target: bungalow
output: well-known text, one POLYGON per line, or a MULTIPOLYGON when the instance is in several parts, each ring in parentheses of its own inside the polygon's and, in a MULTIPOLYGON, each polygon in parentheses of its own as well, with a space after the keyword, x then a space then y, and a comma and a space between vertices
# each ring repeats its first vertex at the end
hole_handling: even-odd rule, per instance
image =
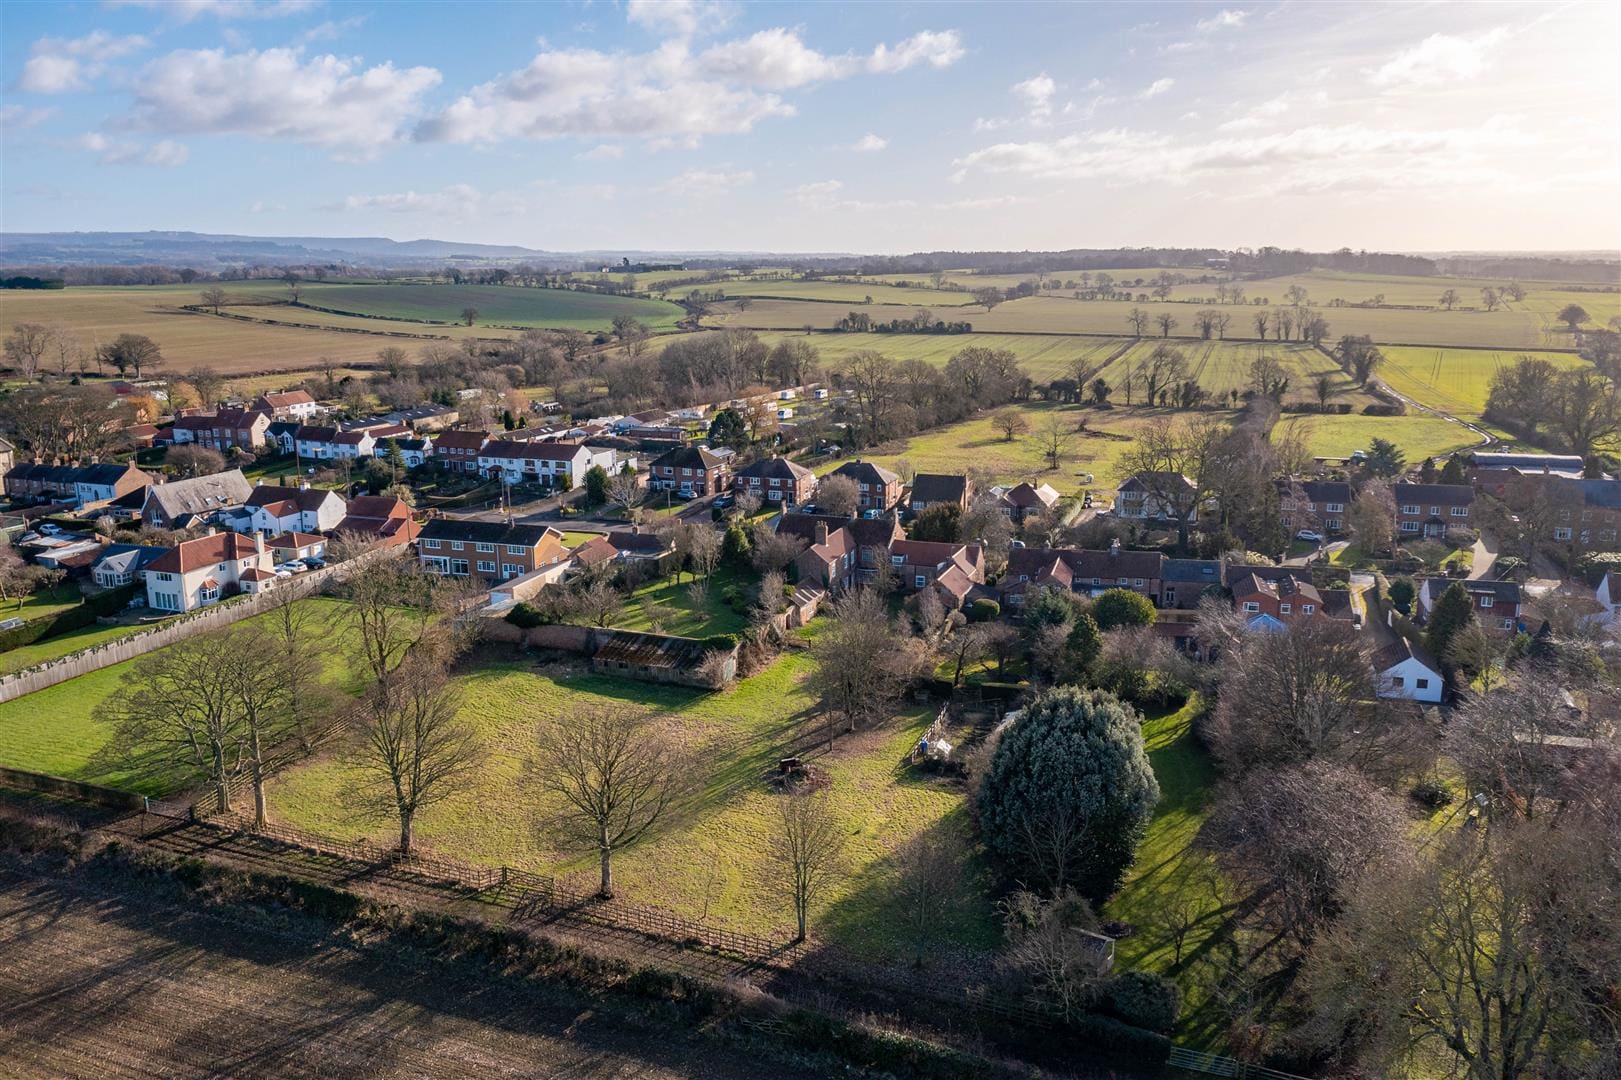
POLYGON ((1124 519, 1174 524, 1183 505, 1191 507, 1187 511, 1187 522, 1191 524, 1197 521, 1198 507, 1190 505, 1196 490, 1194 482, 1184 475, 1167 472, 1137 473, 1127 479, 1117 488, 1114 514, 1124 519))
POLYGON ((1286 478, 1273 481, 1279 500, 1280 523, 1290 535, 1305 529, 1327 535, 1336 535, 1344 530, 1347 510, 1352 498, 1351 484, 1340 481, 1300 480, 1286 478))
POLYGON ((418 537, 419 560, 428 572, 455 577, 475 576, 486 580, 497 581, 519 577, 567 556, 561 533, 547 526, 514 523, 456 520, 440 517, 423 526, 418 537))
POLYGON ((1522 597, 1520 585, 1512 580, 1429 578, 1421 580, 1417 598, 1420 617, 1427 621, 1440 596, 1453 584, 1461 585, 1470 598, 1471 605, 1481 626, 1488 629, 1511 634, 1520 629, 1520 618, 1522 610, 1522 597))
POLYGON ((141 510, 141 521, 158 528, 181 529, 190 527, 223 511, 231 511, 243 508, 254 490, 239 468, 219 473, 150 485, 141 510))
POLYGON ((450 430, 440 434, 434 441, 434 459, 453 472, 476 474, 481 471, 479 460, 482 449, 490 441, 488 432, 480 430, 450 430))
POLYGON ((974 586, 983 584, 985 576, 983 550, 979 545, 929 541, 897 540, 890 545, 890 564, 904 591, 919 591, 936 586, 950 607, 960 606, 974 586))
POLYGON ((615 530, 608 533, 605 539, 614 549, 616 559, 623 561, 649 561, 662 559, 675 551, 673 540, 669 535, 655 532, 644 532, 638 527, 630 530, 615 530))
POLYGON ((237 532, 211 532, 206 536, 180 543, 149 563, 146 569, 147 604, 156 611, 183 612, 214 603, 234 592, 258 592, 273 586, 276 580, 271 557, 260 534, 250 540, 237 532))
POLYGON ((957 474, 937 474, 919 473, 914 476, 911 486, 908 507, 914 515, 934 505, 941 504, 955 505, 966 512, 971 501, 972 487, 966 476, 957 474))
POLYGON ((715 454, 706 446, 682 446, 670 450, 651 461, 648 487, 654 490, 672 491, 686 497, 702 497, 722 493, 731 483, 730 461, 728 457, 715 454))
POLYGON ((152 484, 156 478, 130 464, 103 463, 86 466, 79 469, 74 481, 74 498, 79 510, 85 510, 130 494, 152 484))
POLYGON ((614 452, 610 449, 599 449, 572 442, 547 442, 541 443, 494 440, 484 445, 478 455, 478 471, 492 477, 498 477, 510 484, 536 482, 568 491, 583 483, 586 471, 598 465, 611 472, 614 466, 614 452))
POLYGON ((817 479, 812 470, 780 456, 760 459, 738 471, 734 479, 734 487, 740 493, 752 494, 767 504, 776 503, 792 507, 811 499, 817 479))
POLYGON ((1422 647, 1416 645, 1398 634, 1393 641, 1373 654, 1372 663, 1376 676, 1378 697, 1404 699, 1427 703, 1439 703, 1442 699, 1445 681, 1438 664, 1422 647))
POLYGON ((312 488, 306 485, 294 488, 271 485, 256 486, 246 502, 248 531, 262 531, 271 535, 294 531, 313 533, 325 532, 336 528, 346 514, 345 499, 336 491, 312 488))
POLYGON ((91 575, 97 585, 109 589, 144 581, 146 569, 153 561, 167 552, 168 548, 130 544, 110 544, 101 549, 100 557, 92 564, 91 575))
POLYGON ((898 475, 877 465, 857 459, 841 466, 829 475, 849 478, 856 483, 858 494, 857 508, 860 513, 873 510, 886 511, 900 503, 901 485, 898 475))
POLYGON ((304 423, 313 417, 326 411, 308 392, 301 390, 284 392, 272 392, 263 394, 252 403, 252 408, 267 412, 276 420, 288 420, 304 423))
POLYGON ((345 515, 333 530, 340 536, 349 535, 384 546, 395 546, 415 541, 420 531, 420 527, 414 520, 410 506, 398 498, 386 496, 358 496, 348 501, 345 515))
POLYGON ((1470 485, 1406 483, 1400 481, 1394 485, 1397 531, 1404 536, 1443 537, 1450 526, 1470 526, 1470 509, 1475 493, 1470 485))

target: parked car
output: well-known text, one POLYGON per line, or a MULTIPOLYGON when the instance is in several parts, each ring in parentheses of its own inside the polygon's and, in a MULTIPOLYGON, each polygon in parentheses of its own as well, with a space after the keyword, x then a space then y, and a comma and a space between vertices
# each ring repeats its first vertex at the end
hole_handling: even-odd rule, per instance
POLYGON ((282 564, 279 569, 285 569, 295 574, 306 572, 310 569, 302 560, 291 560, 282 564))
POLYGON ((1321 543, 1324 538, 1322 534, 1316 531, 1309 529, 1301 529, 1296 534, 1296 539, 1316 543, 1321 543))
POLYGON ((734 495, 728 494, 722 494, 715 497, 712 503, 714 507, 722 509, 728 508, 736 504, 736 499, 734 495))
POLYGON ((38 532, 48 536, 55 536, 63 531, 60 526, 50 523, 44 523, 39 526, 38 532))

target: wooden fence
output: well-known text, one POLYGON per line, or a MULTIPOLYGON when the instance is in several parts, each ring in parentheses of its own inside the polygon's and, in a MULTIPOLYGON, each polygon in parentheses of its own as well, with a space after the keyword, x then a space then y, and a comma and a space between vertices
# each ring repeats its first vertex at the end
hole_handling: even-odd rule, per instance
POLYGON ((404 546, 376 548, 350 560, 286 580, 269 592, 235 598, 231 601, 189 613, 163 625, 0 677, 0 703, 8 702, 68 680, 134 658, 201 633, 219 629, 267 609, 286 589, 305 597, 333 580, 340 580, 357 567, 379 559, 398 557, 409 552, 404 546))
POLYGON ((135 810, 143 809, 145 801, 140 795, 117 789, 29 771, 0 767, 0 785, 30 791, 70 798, 118 809, 135 810))

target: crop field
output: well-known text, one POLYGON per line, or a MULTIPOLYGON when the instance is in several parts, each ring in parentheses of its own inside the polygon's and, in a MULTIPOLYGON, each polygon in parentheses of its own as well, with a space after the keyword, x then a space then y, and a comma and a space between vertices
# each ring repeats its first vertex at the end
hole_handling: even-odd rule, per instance
MULTIPOLYGON (((1324 308, 1322 313, 1330 325, 1330 341, 1346 334, 1365 334, 1382 343, 1430 344, 1513 349, 1570 348, 1571 336, 1561 328, 1544 328, 1543 318, 1528 310, 1468 311, 1429 311, 1386 309, 1324 308)), ((1121 334, 1129 329, 1128 314, 1137 307, 1153 318, 1165 312, 1177 320, 1172 337, 1196 336, 1193 320, 1201 305, 1171 302, 1088 301, 1043 295, 1006 302, 988 312, 978 305, 931 309, 937 319, 969 321, 977 333, 1121 334)), ((895 317, 895 308, 877 305, 842 306, 787 300, 759 300, 746 311, 724 310, 710 317, 716 324, 768 330, 786 330, 806 326, 830 330, 849 310, 861 311, 881 322, 895 317)), ((1228 339, 1254 339, 1253 317, 1257 309, 1242 304, 1225 309, 1234 319, 1228 330, 1228 339)))
MULTIPOLYGON (((121 677, 140 661, 136 660, 113 665, 0 705, 0 765, 110 786, 127 786, 146 794, 161 794, 162 784, 132 782, 130 777, 93 760, 110 738, 110 729, 92 717, 97 706, 119 690, 121 677)), ((350 645, 346 627, 335 630, 335 646, 327 655, 329 679, 347 684, 350 645)), ((313 598, 299 602, 316 606, 335 621, 344 608, 341 601, 313 598)))
POLYGON ((489 285, 458 285, 415 283, 359 285, 326 285, 313 283, 305 288, 300 302, 312 306, 383 319, 454 324, 460 321, 463 308, 477 308, 476 325, 607 330, 615 316, 630 315, 654 329, 670 329, 685 314, 677 305, 659 301, 581 291, 489 285))
POLYGON ((222 306, 221 314, 296 327, 312 326, 360 332, 377 336, 401 334, 410 336, 377 343, 378 348, 390 343, 412 352, 433 340, 446 339, 458 342, 466 338, 514 338, 520 331, 491 326, 432 325, 404 320, 358 317, 276 302, 222 306))
POLYGON ((1485 407, 1491 379, 1500 368, 1511 366, 1521 356, 1530 356, 1547 361, 1559 368, 1585 367, 1587 362, 1569 353, 1469 350, 1420 347, 1387 347, 1382 350, 1386 362, 1378 368, 1377 377, 1398 392, 1434 408, 1467 418, 1478 418, 1485 407))
MULTIPOLYGON (((616 887, 623 896, 748 932, 771 933, 791 923, 791 909, 773 894, 774 795, 764 782, 809 718, 814 703, 802 685, 813 661, 803 654, 787 653, 771 667, 717 694, 538 667, 533 662, 487 660, 461 675, 464 717, 476 726, 491 753, 478 774, 458 793, 420 815, 417 834, 427 847, 477 861, 592 877, 595 858, 556 849, 552 832, 537 827, 537 812, 548 799, 524 778, 540 725, 559 723, 582 705, 629 705, 665 716, 667 739, 693 753, 699 791, 663 831, 614 857, 616 887)), ((814 917, 819 936, 874 956, 896 957, 903 951, 893 907, 894 851, 907 840, 935 829, 969 837, 961 789, 910 772, 904 757, 931 721, 927 713, 908 713, 885 728, 841 739, 834 753, 811 758, 828 773, 834 806, 846 825, 847 869, 814 917)), ((288 824, 333 836, 389 838, 391 823, 346 809, 345 792, 355 785, 354 766, 337 755, 298 766, 276 777, 269 792, 271 813, 288 824)), ((988 948, 998 936, 989 904, 969 881, 969 896, 933 935, 940 948, 988 948)))
MULTIPOLYGON (((164 371, 173 372, 206 365, 229 375, 314 369, 324 356, 340 362, 371 362, 379 349, 391 343, 409 348, 419 343, 377 335, 245 323, 182 310, 182 305, 198 303, 198 289, 190 287, 79 287, 55 291, 8 291, 0 300, 0 318, 7 324, 27 321, 67 327, 89 351, 123 333, 145 334, 158 344, 164 356, 164 371)), ((235 283, 264 290, 267 282, 235 283)))
POLYGON ((943 307, 964 306, 974 303, 967 292, 894 286, 876 282, 842 282, 815 280, 738 280, 733 281, 677 288, 672 293, 683 296, 693 292, 723 291, 727 297, 762 297, 844 304, 863 304, 943 307))
MULTIPOLYGON (((554 981, 480 978, 456 962, 409 955, 390 943, 349 940, 328 920, 231 904, 207 904, 182 890, 111 874, 38 872, 9 859, 0 886, 0 1071, 6 1077, 100 1078, 221 1076, 419 1078, 546 1076, 743 1080, 763 1074, 759 1048, 707 1038, 639 1017, 623 1005, 554 981)), ((769 1073, 795 1079, 817 1075, 811 1069, 773 1060, 769 1073)))
POLYGON ((1356 450, 1366 450, 1374 437, 1384 438, 1396 443, 1405 453, 1407 461, 1415 463, 1427 456, 1436 456, 1479 445, 1481 439, 1462 425, 1431 414, 1412 412, 1404 416, 1386 417, 1360 415, 1330 416, 1301 415, 1285 416, 1276 430, 1278 434, 1299 433, 1312 455, 1328 457, 1346 457, 1356 450))

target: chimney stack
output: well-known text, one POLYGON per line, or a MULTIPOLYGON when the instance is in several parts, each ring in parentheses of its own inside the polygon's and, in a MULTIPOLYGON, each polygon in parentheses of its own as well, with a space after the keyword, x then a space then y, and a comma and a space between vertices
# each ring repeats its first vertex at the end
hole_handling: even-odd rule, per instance
POLYGON ((255 530, 253 535, 256 555, 262 558, 265 552, 264 532, 260 530, 255 530))
POLYGON ((1121 550, 1120 539, 1116 538, 1111 541, 1109 550, 1109 554, 1112 559, 1119 556, 1121 550))
POLYGON ((818 521, 815 527, 815 542, 817 546, 826 545, 828 538, 828 527, 826 522, 818 521))

